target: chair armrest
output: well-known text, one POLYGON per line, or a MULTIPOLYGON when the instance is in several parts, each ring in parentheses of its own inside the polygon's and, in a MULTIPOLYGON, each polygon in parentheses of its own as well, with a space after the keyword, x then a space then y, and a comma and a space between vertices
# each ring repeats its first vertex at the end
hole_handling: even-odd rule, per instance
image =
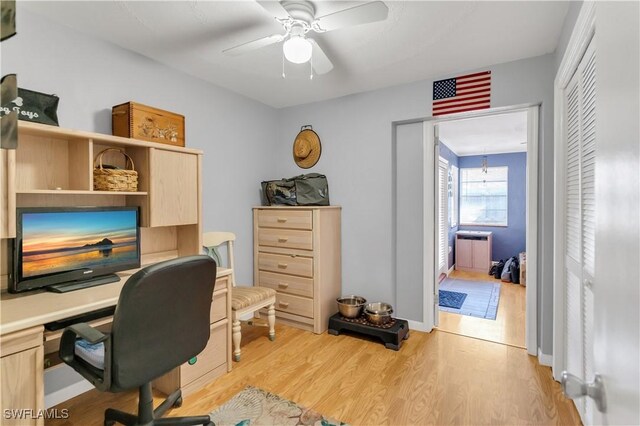
POLYGON ((76 337, 80 337, 86 340, 91 344, 96 344, 104 341, 109 337, 98 330, 85 323, 78 323, 65 328, 63 335, 68 332, 73 332, 76 337))
POLYGON ((93 384, 97 388, 101 390, 108 390, 111 384, 111 373, 110 369, 111 357, 111 345, 110 334, 105 334, 85 323, 78 323, 65 328, 62 334, 59 351, 59 356, 66 364, 70 366, 93 384), (105 348, 105 368, 101 377, 98 376, 85 365, 77 360, 75 353, 75 343, 78 338, 82 338, 93 344, 104 342, 105 348))
POLYGON ((75 355, 75 344, 78 337, 82 338, 88 341, 89 343, 94 344, 102 342, 108 339, 108 336, 97 330, 85 323, 78 323, 65 328, 62 335, 60 344, 59 355, 62 360, 67 363, 73 362, 75 355))

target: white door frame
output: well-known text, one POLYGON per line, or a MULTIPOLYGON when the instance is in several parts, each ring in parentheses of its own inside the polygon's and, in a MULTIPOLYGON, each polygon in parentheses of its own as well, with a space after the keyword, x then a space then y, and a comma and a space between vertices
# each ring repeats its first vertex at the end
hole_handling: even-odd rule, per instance
POLYGON ((437 210, 436 193, 437 195, 438 151, 435 138, 435 125, 441 122, 480 117, 510 112, 527 111, 528 117, 527 173, 526 180, 527 196, 526 231, 527 273, 526 301, 525 341, 527 352, 531 355, 538 356, 537 323, 537 294, 538 280, 537 276, 538 224, 538 179, 539 111, 540 103, 486 109, 479 111, 466 112, 441 116, 393 122, 394 133, 397 125, 423 122, 423 141, 424 165, 423 174, 425 178, 423 196, 424 228, 423 245, 424 260, 423 289, 423 315, 422 322, 410 321, 410 326, 414 329, 430 332, 437 324, 439 311, 436 307, 436 287, 439 274, 437 270, 437 229, 435 221, 437 210))
POLYGON ((575 72, 595 32, 595 2, 583 2, 582 7, 554 82, 554 180, 555 184, 554 215, 554 256, 553 275, 554 279, 553 296, 553 343, 552 366, 553 377, 559 381, 562 372, 566 367, 565 340, 565 278, 564 274, 565 266, 565 248, 564 244, 566 224, 565 211, 563 207, 565 196, 565 152, 566 147, 563 93, 575 72))

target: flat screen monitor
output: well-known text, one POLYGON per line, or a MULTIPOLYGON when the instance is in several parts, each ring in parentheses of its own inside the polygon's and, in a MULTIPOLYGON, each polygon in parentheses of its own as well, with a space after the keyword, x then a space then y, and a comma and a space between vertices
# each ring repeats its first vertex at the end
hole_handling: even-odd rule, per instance
POLYGON ((9 291, 17 292, 46 287, 51 290, 61 292, 120 280, 113 272, 140 268, 140 244, 137 207, 76 207, 72 208, 17 208, 17 221, 12 270, 12 276, 9 280, 9 291))

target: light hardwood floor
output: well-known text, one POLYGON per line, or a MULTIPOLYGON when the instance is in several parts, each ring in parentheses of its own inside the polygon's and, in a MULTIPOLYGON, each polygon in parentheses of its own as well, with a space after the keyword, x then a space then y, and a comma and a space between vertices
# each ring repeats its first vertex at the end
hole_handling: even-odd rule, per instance
POLYGON ((438 329, 443 331, 505 344, 525 348, 525 329, 526 287, 517 284, 503 283, 485 273, 453 271, 451 278, 482 281, 491 281, 501 283, 500 297, 496 319, 492 320, 440 311, 438 329))
MULTIPOLYGON (((234 370, 186 398, 182 407, 169 411, 172 416, 208 413, 248 385, 259 387, 327 415, 354 425, 390 425, 579 424, 579 418, 571 402, 563 397, 559 384, 552 380, 550 368, 541 366, 522 349, 437 331, 429 334, 413 331, 399 352, 386 349, 378 342, 347 335, 333 336, 326 333, 319 335, 278 324, 276 342, 270 342, 264 327, 249 327, 243 330, 243 360, 234 364, 234 370)), ((55 407, 69 409, 69 420, 47 421, 47 425, 101 425, 104 408, 113 407, 132 412, 136 410, 136 393, 113 395, 91 391, 55 407)))

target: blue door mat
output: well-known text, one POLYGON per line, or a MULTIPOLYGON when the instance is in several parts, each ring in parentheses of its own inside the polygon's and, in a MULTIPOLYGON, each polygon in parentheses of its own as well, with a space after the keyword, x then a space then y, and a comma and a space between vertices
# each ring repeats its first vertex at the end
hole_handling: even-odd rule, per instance
POLYGON ((462 293, 443 290, 439 290, 439 306, 457 309, 461 308, 467 296, 467 293, 462 293))

